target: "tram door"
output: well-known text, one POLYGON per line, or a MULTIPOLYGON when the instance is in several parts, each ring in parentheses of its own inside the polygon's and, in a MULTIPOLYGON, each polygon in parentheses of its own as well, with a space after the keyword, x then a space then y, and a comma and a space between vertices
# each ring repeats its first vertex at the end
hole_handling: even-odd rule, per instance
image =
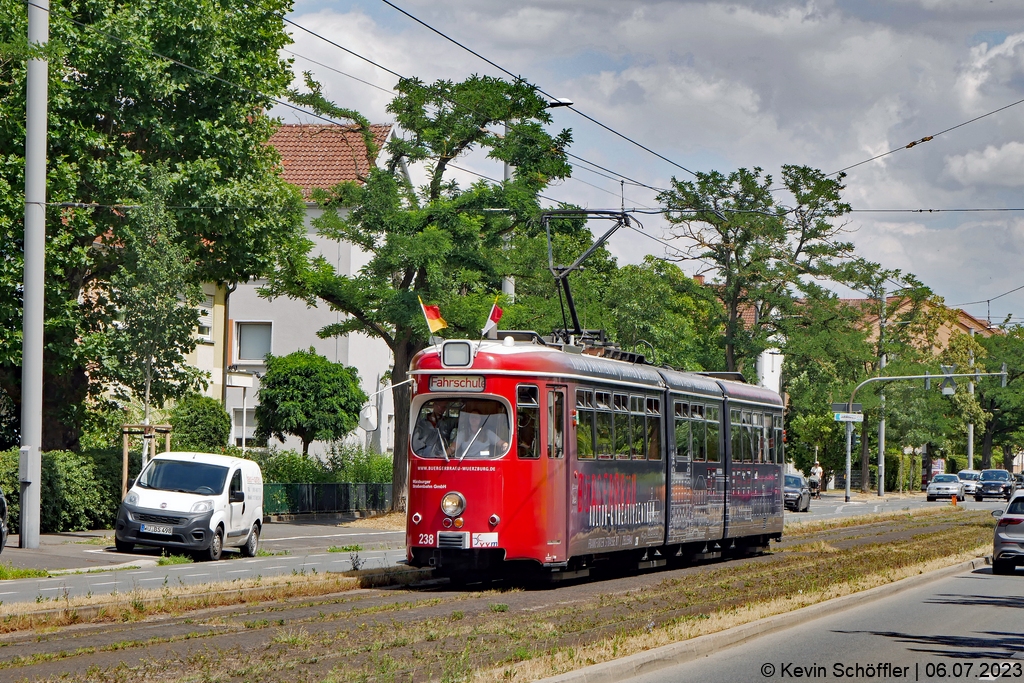
POLYGON ((548 385, 546 389, 546 432, 544 444, 545 450, 543 461, 545 472, 545 488, 548 506, 547 549, 545 562, 561 562, 567 560, 567 493, 568 483, 566 459, 567 410, 566 403, 567 388, 563 385, 548 385))

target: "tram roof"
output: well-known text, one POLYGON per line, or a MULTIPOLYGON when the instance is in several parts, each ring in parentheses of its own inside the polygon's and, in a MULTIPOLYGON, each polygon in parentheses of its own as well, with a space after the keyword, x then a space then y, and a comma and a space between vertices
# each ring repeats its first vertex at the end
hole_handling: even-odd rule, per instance
POLYGON ((770 390, 735 381, 716 379, 698 374, 602 357, 560 347, 520 342, 509 345, 494 340, 484 340, 469 367, 442 368, 439 355, 440 347, 430 347, 420 352, 414 361, 414 374, 496 372, 587 379, 656 387, 666 387, 674 391, 720 397, 724 395, 739 400, 782 405, 780 397, 770 390))

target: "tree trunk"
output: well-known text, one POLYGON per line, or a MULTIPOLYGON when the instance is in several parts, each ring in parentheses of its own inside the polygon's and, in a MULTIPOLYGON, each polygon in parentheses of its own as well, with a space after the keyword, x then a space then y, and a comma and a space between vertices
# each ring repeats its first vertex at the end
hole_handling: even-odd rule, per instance
POLYGON ((308 437, 304 435, 300 438, 302 438, 302 452, 303 456, 308 455, 308 450, 309 446, 313 439, 308 437))
POLYGON ((1002 467, 1012 473, 1013 471, 1014 459, 1011 447, 1009 444, 1003 444, 1001 447, 1003 454, 1003 458, 1002 467))
POLYGON ((993 445, 994 431, 994 420, 986 423, 982 444, 982 469, 990 469, 993 445))
MULTIPOLYGON (((52 372, 50 367, 44 366, 43 409, 43 428, 41 449, 45 451, 58 450, 78 450, 81 431, 81 409, 87 397, 89 380, 84 367, 74 367, 62 372, 52 372)), ((17 406, 20 412, 20 395, 17 406)))
MULTIPOLYGON (((395 413, 395 436, 393 460, 392 491, 392 510, 402 512, 406 511, 408 484, 409 417, 412 395, 409 384, 392 388, 395 413)), ((392 370, 392 384, 397 385, 409 378, 409 369, 412 358, 423 347, 417 342, 411 340, 411 329, 397 340, 394 350, 394 366, 392 370)))
POLYGON ((871 490, 870 481, 870 460, 868 430, 868 421, 865 419, 861 424, 860 446, 861 454, 861 485, 860 489, 862 493, 867 493, 871 490))

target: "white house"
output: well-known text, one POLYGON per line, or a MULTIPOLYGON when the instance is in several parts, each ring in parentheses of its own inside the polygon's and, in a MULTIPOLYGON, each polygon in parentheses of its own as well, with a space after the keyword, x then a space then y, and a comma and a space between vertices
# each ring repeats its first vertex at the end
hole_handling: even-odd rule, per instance
MULTIPOLYGON (((355 333, 343 337, 319 338, 316 333, 326 325, 341 322, 343 315, 325 306, 308 307, 304 302, 288 298, 270 300, 259 297, 258 290, 263 282, 256 281, 240 285, 226 297, 226 367, 231 371, 261 374, 265 371, 264 358, 268 352, 277 356, 312 347, 332 361, 356 367, 365 393, 371 394, 383 387, 380 380, 393 364, 391 351, 382 340, 355 333)), ((369 261, 369 256, 354 245, 320 237, 310 222, 323 212, 309 199, 314 188, 328 189, 341 182, 355 180, 367 171, 365 147, 361 136, 350 128, 334 125, 282 125, 270 141, 282 156, 283 178, 301 188, 307 203, 305 222, 309 237, 315 245, 313 255, 322 255, 332 262, 339 274, 354 274, 369 261)), ((255 376, 253 388, 245 390, 245 407, 243 413, 243 388, 226 386, 223 395, 225 407, 232 418, 232 442, 241 446, 243 431, 247 439, 252 439, 259 381, 255 376)), ((358 428, 352 438, 381 452, 393 448, 394 411, 391 393, 388 389, 376 397, 380 417, 378 431, 368 434, 358 428)), ((391 125, 373 125, 372 130, 378 148, 382 148, 392 130, 391 125)), ((284 444, 272 440, 270 445, 301 449, 301 441, 290 436, 284 444)), ((325 452, 326 444, 315 442, 309 447, 312 454, 325 452)))

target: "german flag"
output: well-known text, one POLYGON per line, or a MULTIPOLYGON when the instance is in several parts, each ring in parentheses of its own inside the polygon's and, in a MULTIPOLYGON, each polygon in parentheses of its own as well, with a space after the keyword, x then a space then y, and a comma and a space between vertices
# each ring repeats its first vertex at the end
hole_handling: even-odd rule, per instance
POLYGON ((425 305, 420 297, 418 297, 428 328, 432 334, 447 327, 447 323, 441 315, 438 306, 434 305, 425 305))

